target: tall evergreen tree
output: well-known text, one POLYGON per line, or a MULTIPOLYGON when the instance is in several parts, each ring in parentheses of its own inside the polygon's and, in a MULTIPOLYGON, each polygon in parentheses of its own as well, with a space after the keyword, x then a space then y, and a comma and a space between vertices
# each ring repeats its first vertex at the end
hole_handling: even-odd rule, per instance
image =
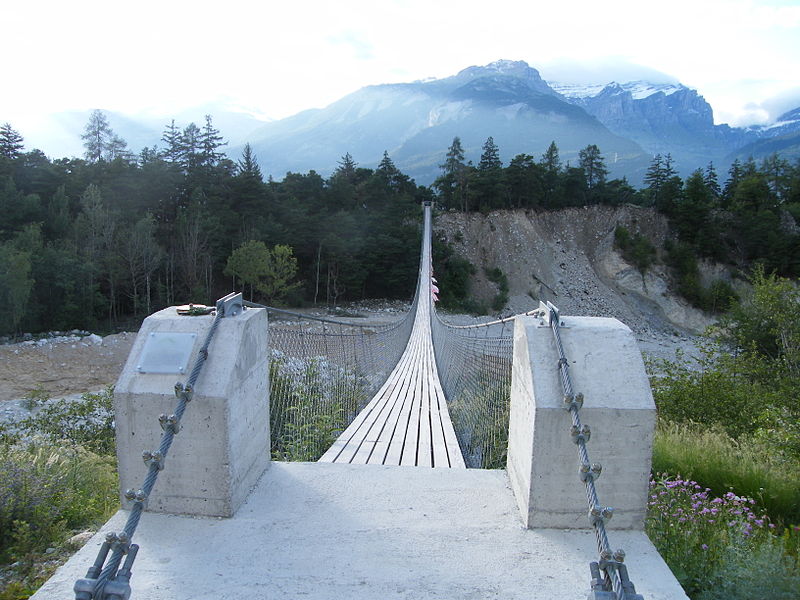
POLYGON ((608 173, 605 163, 598 146, 591 144, 579 151, 579 167, 583 169, 585 175, 587 188, 591 190, 597 186, 604 184, 608 173))
POLYGON ((562 172, 562 165, 558 148, 555 141, 552 141, 540 160, 540 164, 544 170, 544 174, 543 199, 544 205, 551 208, 560 206, 563 201, 560 185, 560 179, 562 172))
POLYGON ((468 168, 464 161, 465 155, 460 138, 456 135, 448 149, 445 162, 439 166, 444 173, 436 181, 434 185, 439 191, 444 206, 467 210, 467 176, 468 168))
POLYGON ((264 179, 256 158, 253 153, 250 145, 248 141, 245 145, 241 159, 237 163, 237 174, 240 176, 256 178, 260 181, 264 179))
POLYGON ((338 163, 338 167, 334 172, 334 176, 342 178, 348 181, 353 182, 355 179, 356 170, 358 165, 353 159, 350 153, 347 152, 338 163))
POLYGON ((186 173, 193 174, 202 163, 201 130, 193 122, 185 127, 180 138, 181 160, 181 166, 186 173))
POLYGON ((84 156, 87 161, 94 163, 103 160, 110 161, 122 155, 126 147, 126 143, 114 133, 109 124, 105 114, 102 110, 96 109, 91 112, 90 118, 81 137, 84 143, 85 152, 84 156))
POLYGON ((722 193, 715 168, 713 162, 709 162, 705 170, 703 178, 706 187, 710 193, 714 202, 718 201, 722 193))
POLYGON ((219 131, 213 125, 211 115, 205 115, 205 124, 199 136, 200 156, 200 161, 203 166, 208 167, 216 166, 224 154, 218 151, 219 148, 227 144, 224 140, 219 131))
POLYGON ((182 157, 182 135, 181 130, 176 126, 174 118, 165 129, 161 139, 166 145, 163 156, 167 162, 175 164, 180 164, 182 157))
POLYGON ((481 157, 477 169, 475 181, 476 191, 481 210, 487 210, 504 206, 503 174, 502 163, 499 156, 499 149, 490 135, 483 146, 481 157))
POLYGON ((7 122, 0 126, 0 156, 13 160, 19 157, 24 147, 23 138, 18 132, 14 130, 10 124, 7 122))

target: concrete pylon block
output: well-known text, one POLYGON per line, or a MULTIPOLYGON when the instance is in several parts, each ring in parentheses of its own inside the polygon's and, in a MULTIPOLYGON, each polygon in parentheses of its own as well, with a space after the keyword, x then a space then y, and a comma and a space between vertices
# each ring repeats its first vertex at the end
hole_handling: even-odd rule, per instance
MULTIPOLYGON (((148 511, 207 516, 232 516, 270 463, 268 355, 267 315, 265 309, 248 309, 235 316, 221 319, 208 350, 208 354, 181 423, 180 433, 176 435, 147 506, 148 511)), ((141 452, 158 450, 162 433, 158 418, 160 414, 174 414, 177 401, 174 390, 176 382, 186 383, 213 321, 213 316, 180 316, 172 306, 145 318, 115 389, 114 401, 121 494, 128 488, 141 489, 147 470, 141 452), (142 365, 148 338, 165 333, 195 334, 186 369, 181 373, 174 369, 171 373, 143 372, 142 365)))
MULTIPOLYGON (((602 464, 602 473, 595 483, 601 505, 615 507, 614 517, 606 525, 612 529, 642 529, 646 509, 655 417, 655 407, 640 351, 631 330, 616 319, 585 317, 562 317, 560 333, 575 393, 583 392, 585 399, 580 415, 581 423, 592 428, 587 449, 591 462, 602 464)), ((585 487, 579 476, 578 450, 570 435, 571 417, 563 402, 563 390, 558 368, 559 357, 552 329, 540 319, 533 317, 517 317, 515 325, 507 469, 525 525, 530 528, 590 528, 585 487)))

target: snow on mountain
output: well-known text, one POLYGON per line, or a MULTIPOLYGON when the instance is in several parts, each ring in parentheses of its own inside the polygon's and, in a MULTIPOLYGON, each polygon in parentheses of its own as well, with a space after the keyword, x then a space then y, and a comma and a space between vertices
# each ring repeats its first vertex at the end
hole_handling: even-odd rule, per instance
POLYGON ((547 83, 553 90, 570 99, 586 99, 595 97, 603 92, 630 93, 633 100, 641 100, 658 93, 662 93, 667 96, 687 88, 679 84, 661 84, 644 81, 634 81, 622 83, 612 82, 605 84, 586 85, 564 84, 558 82, 548 81, 547 83))

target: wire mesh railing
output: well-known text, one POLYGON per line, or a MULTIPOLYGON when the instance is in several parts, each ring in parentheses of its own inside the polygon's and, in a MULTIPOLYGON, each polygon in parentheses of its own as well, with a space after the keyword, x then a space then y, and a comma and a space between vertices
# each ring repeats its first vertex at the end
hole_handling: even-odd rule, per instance
POLYGON ((399 360, 411 334, 415 302, 411 309, 393 323, 363 324, 322 318, 268 307, 270 346, 270 418, 271 452, 274 459, 294 461, 314 461, 320 457, 351 422, 385 381, 399 360))
POLYGON ((437 365, 453 425, 467 466, 473 468, 505 468, 507 451, 513 347, 514 317, 473 325, 455 325, 447 322, 434 310, 431 320, 433 342, 437 365))

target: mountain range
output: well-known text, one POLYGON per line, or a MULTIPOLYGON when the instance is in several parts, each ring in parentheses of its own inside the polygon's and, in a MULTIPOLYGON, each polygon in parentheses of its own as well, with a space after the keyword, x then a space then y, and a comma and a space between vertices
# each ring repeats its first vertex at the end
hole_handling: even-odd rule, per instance
MULTIPOLYGON (((505 165, 517 154, 526 153, 538 158, 554 140, 564 163, 577 164, 579 151, 592 143, 600 148, 612 177, 625 177, 638 186, 654 154, 670 154, 682 176, 713 162, 721 174, 734 159, 760 158, 777 151, 789 159, 800 157, 800 107, 783 114, 773 125, 742 128, 714 124, 712 107, 697 91, 680 84, 663 84, 644 81, 613 82, 603 85, 568 85, 542 79, 539 71, 522 61, 499 60, 484 66, 471 66, 451 77, 406 83, 371 85, 353 92, 324 108, 307 110, 290 117, 265 123, 245 114, 206 108, 230 144, 226 150, 231 159, 239 158, 245 142, 249 142, 264 173, 281 180, 287 172, 315 171, 328 176, 347 152, 360 166, 375 167, 386 150, 399 168, 422 184, 429 184, 441 173, 440 166, 455 135, 460 137, 467 159, 477 164, 485 141, 492 135, 505 165)), ((135 123, 112 114, 109 123, 134 149, 159 143, 160 131, 154 121, 135 123)))
POLYGON ((484 141, 492 135, 505 163, 521 152, 539 157, 553 140, 559 148, 562 161, 576 164, 580 150, 593 143, 601 149, 612 177, 627 176, 632 183, 639 184, 654 154, 670 153, 679 172, 685 175, 712 162, 723 173, 734 158, 760 157, 778 151, 790 158, 800 153, 800 108, 785 114, 772 126, 740 128, 714 124, 712 107, 697 91, 680 84, 657 84, 639 81, 590 86, 567 85, 543 80, 538 71, 522 61, 500 60, 484 66, 473 66, 445 79, 365 87, 322 109, 308 111, 262 126, 249 140, 264 169, 279 178, 287 171, 305 171, 314 168, 326 175, 347 151, 362 166, 374 166, 386 149, 398 167, 425 185, 435 179, 454 136, 460 136, 467 158, 477 164, 484 141))

